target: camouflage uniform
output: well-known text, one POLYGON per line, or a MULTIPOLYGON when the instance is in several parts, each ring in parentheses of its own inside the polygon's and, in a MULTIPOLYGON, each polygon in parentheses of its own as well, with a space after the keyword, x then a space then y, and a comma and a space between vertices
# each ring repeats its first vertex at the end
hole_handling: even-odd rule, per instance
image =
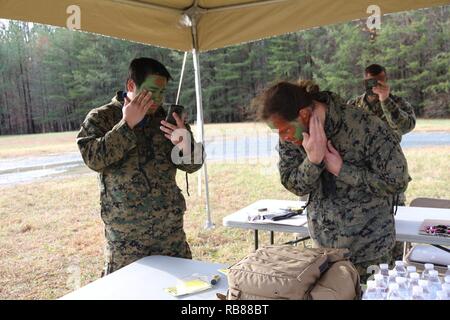
POLYGON ((351 259, 356 265, 374 262, 389 255, 395 242, 395 225, 393 213, 393 200, 395 195, 405 190, 410 180, 408 173, 406 160, 398 143, 392 136, 384 123, 378 118, 352 106, 343 107, 344 103, 335 94, 328 92, 326 96, 327 111, 325 125, 326 136, 343 157, 343 166, 337 178, 325 169, 324 164, 316 165, 310 162, 303 147, 287 142, 279 142, 279 169, 282 184, 290 191, 299 196, 309 194, 310 202, 307 210, 309 232, 315 246, 339 248, 348 248, 352 254, 351 259))
POLYGON ((390 94, 386 100, 382 102, 378 101, 374 103, 369 103, 366 98, 366 94, 364 94, 348 101, 347 104, 355 106, 360 108, 376 116, 386 123, 392 131, 392 133, 400 142, 402 135, 412 131, 415 127, 416 119, 413 107, 405 100, 403 98, 390 94))
MULTIPOLYGON (((131 130, 122 118, 122 106, 118 93, 111 103, 90 111, 83 123, 77 138, 77 143, 84 161, 88 167, 99 173, 101 216, 105 225, 106 249, 106 260, 104 274, 110 273, 140 258, 150 255, 164 255, 191 258, 191 253, 183 228, 183 215, 186 209, 185 200, 175 181, 176 171, 178 169, 191 173, 200 169, 202 164, 185 164, 175 165, 171 160, 171 152, 174 146, 164 135, 160 128, 160 122, 167 115, 161 107, 151 116, 146 115, 142 122, 131 130)), ((187 126, 192 138, 192 149, 203 162, 204 154, 202 144, 196 144, 195 150, 191 129, 187 126)))
MULTIPOLYGON (((348 101, 348 104, 353 105, 373 114, 385 122, 392 131, 392 133, 400 142, 403 135, 415 129, 416 119, 413 107, 405 100, 400 97, 390 94, 388 98, 383 102, 377 101, 373 103, 369 103, 366 97, 366 93, 348 101)), ((401 260, 403 255, 403 242, 397 242, 393 253, 396 259, 397 260, 401 260)), ((406 202, 405 194, 402 192, 399 196, 398 205, 404 206, 406 202)))

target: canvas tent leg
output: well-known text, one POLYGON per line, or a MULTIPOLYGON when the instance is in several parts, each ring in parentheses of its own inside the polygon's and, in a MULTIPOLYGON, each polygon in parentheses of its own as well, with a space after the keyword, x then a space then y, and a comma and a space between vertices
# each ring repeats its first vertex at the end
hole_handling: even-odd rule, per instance
MULTIPOLYGON (((198 52, 194 49, 192 53, 193 55, 193 59, 195 78, 196 99, 197 107, 197 135, 204 146, 204 127, 203 118, 202 95, 201 82, 200 73, 199 56, 198 52)), ((205 160, 201 171, 205 180, 205 187, 206 205, 207 219, 205 223, 205 228, 208 229, 214 227, 214 225, 212 222, 210 209, 209 202, 209 198, 208 177, 206 159, 205 160)), ((201 192, 201 182, 202 174, 199 174, 199 188, 201 192)))

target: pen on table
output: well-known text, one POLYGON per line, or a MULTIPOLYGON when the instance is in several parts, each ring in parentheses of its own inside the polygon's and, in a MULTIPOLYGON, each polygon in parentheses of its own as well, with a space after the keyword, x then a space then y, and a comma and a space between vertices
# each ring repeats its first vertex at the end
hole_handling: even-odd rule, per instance
POLYGON ((213 275, 210 281, 211 285, 213 285, 217 284, 220 279, 220 275, 213 275))

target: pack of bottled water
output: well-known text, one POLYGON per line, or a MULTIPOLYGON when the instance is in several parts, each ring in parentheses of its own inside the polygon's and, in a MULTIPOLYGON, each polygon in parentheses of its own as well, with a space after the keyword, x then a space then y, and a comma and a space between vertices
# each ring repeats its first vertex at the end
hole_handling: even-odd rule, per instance
POLYGON ((394 268, 390 270, 388 264, 380 264, 380 269, 378 273, 374 275, 374 279, 367 281, 367 286, 363 294, 362 300, 450 300, 450 264, 447 268, 446 274, 441 278, 435 269, 433 264, 425 264, 425 268, 422 274, 418 273, 415 266, 405 266, 403 261, 396 261, 394 268))

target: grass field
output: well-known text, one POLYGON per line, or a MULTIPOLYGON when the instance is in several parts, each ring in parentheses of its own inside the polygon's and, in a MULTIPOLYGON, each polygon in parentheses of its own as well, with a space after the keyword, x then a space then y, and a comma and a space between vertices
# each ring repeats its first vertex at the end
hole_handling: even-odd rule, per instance
MULTIPOLYGON (((80 274, 82 286, 99 278, 102 269, 104 236, 102 223, 99 214, 98 190, 96 176, 86 170, 86 174, 15 186, 1 189, 0 204, 0 299, 52 299, 57 298, 73 290, 74 275, 80 274)), ((192 250, 194 259, 227 263, 234 263, 253 249, 253 234, 249 231, 228 228, 224 228, 221 223, 223 217, 261 198, 296 199, 280 185, 275 159, 269 159, 265 162, 256 163, 210 163, 208 169, 210 176, 210 194, 212 214, 216 227, 212 230, 203 230, 206 216, 204 210, 204 198, 197 195, 196 186, 197 174, 190 175, 191 197, 186 196, 188 209, 185 218, 185 228, 192 250)), ((450 147, 443 148, 407 149, 406 154, 413 179, 409 186, 407 193, 408 200, 420 196, 443 198, 450 198, 450 163, 449 159, 450 147)), ((293 234, 275 235, 278 243, 293 239, 293 234)), ((179 186, 185 191, 184 174, 177 176, 179 186)), ((262 233, 261 243, 269 243, 269 233, 262 233)))
MULTIPOLYGON (((73 152, 78 151, 75 141, 77 132, 73 131, 71 132, 26 135, 6 136, 0 136, 0 158, 47 155, 52 153, 73 152)), ((223 137, 230 138, 246 136, 253 136, 257 134, 265 134, 271 132, 265 124, 252 122, 247 123, 237 123, 209 124, 205 125, 205 136, 207 139, 213 137, 223 137)), ((414 132, 440 131, 450 131, 450 119, 419 119, 414 132)), ((195 125, 192 128, 195 134, 195 125)))

